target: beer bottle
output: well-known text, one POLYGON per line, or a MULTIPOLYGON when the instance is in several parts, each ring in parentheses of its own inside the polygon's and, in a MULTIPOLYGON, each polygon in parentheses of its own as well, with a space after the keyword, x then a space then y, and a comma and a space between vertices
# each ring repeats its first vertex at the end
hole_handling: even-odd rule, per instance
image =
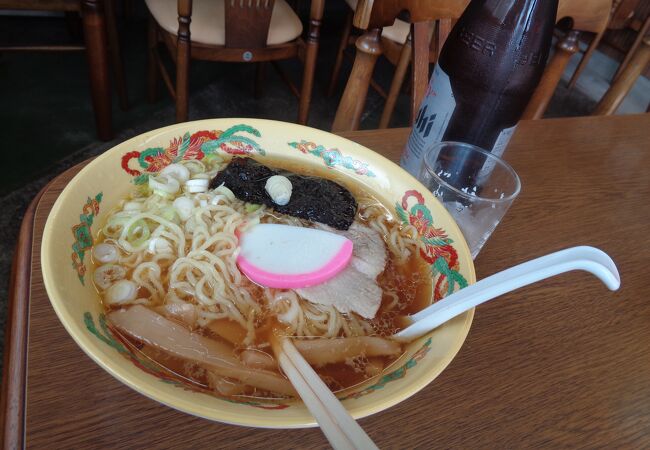
POLYGON ((453 28, 443 48, 430 80, 429 86, 413 125, 413 129, 401 159, 401 166, 416 176, 424 152, 434 144, 441 141, 458 141, 473 144, 497 154, 502 154, 515 128, 543 73, 551 44, 558 4, 558 0, 472 0, 453 28))

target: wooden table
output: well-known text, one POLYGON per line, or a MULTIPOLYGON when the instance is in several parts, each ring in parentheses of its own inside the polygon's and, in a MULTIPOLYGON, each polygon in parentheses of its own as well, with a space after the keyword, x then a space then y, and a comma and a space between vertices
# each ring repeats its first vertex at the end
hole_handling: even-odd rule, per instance
MULTIPOLYGON (((583 244, 594 245, 608 252, 619 265, 623 287, 616 293, 609 292, 599 281, 584 273, 569 273, 520 290, 479 308, 466 343, 451 365, 423 391, 389 410, 359 421, 380 448, 446 448, 577 447, 650 448, 650 233, 650 114, 634 116, 598 117, 522 122, 506 154, 522 179, 524 190, 475 261, 479 278, 531 258, 566 247, 583 244)), ((7 448, 21 446, 24 426, 26 446, 33 448, 327 448, 327 442, 319 430, 262 430, 212 423, 170 409, 144 397, 119 383, 85 356, 60 325, 48 301, 40 272, 40 238, 46 217, 56 197, 78 168, 74 168, 57 178, 34 205, 33 215, 25 216, 16 264, 3 386, 4 442, 7 448)), ((346 133, 346 136, 396 160, 409 133, 406 129, 346 133)))

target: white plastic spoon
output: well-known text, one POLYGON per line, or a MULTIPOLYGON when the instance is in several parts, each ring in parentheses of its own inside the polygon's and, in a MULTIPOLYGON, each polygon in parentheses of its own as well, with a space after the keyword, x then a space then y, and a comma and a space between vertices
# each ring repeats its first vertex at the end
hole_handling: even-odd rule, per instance
POLYGON ((591 273, 600 279, 610 290, 615 291, 620 287, 620 277, 617 269, 612 259, 605 253, 597 248, 586 246, 579 246, 552 253, 515 266, 481 280, 433 304, 419 312, 408 317, 414 322, 403 330, 390 337, 399 341, 408 342, 423 335, 456 316, 489 300, 532 283, 566 272, 574 270, 583 270, 591 273))

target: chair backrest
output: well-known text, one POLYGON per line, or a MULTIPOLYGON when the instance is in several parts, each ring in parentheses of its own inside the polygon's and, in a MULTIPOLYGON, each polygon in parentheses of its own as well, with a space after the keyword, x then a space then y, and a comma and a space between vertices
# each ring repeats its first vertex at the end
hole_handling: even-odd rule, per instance
POLYGON ((225 0, 225 46, 232 48, 261 48, 266 47, 269 28, 275 0, 225 0))
POLYGON ((622 29, 626 28, 635 14, 635 10, 640 2, 640 0, 614 0, 612 10, 612 16, 608 24, 608 29, 622 29))
MULTIPOLYGON (((458 19, 469 3, 469 0, 359 0, 353 22, 356 27, 363 29, 379 29, 392 25, 397 17, 405 18, 413 24, 412 33, 413 62, 411 107, 412 119, 416 113, 427 89, 429 62, 429 24, 424 23, 442 19, 458 19)), ((612 0, 559 0, 557 21, 570 17, 573 30, 597 33, 606 29, 612 6, 612 0)), ((540 104, 538 108, 531 108, 538 111, 546 106, 553 91, 546 88, 544 95, 534 97, 540 104)), ((557 82, 553 80, 552 85, 553 90, 557 82)))
POLYGON ((572 29, 585 32, 598 33, 606 29, 609 20, 612 7, 612 0, 559 0, 557 19, 558 21, 565 18, 572 18, 572 29))
MULTIPOLYGON (((434 21, 440 19, 458 19, 469 3, 469 0, 441 0, 437 1, 427 0, 359 0, 354 19, 355 27, 363 29, 381 28, 392 25, 396 17, 404 12, 408 12, 411 22, 434 21)), ((612 0, 559 0, 557 20, 569 17, 573 20, 573 29, 590 32, 597 33, 606 28, 612 6, 612 0)))

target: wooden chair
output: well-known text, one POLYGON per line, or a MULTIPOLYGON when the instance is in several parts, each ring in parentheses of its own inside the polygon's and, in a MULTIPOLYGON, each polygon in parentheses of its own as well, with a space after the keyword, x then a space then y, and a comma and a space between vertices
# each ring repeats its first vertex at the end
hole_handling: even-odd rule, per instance
MULTIPOLYGON (((650 62, 650 36, 646 36, 631 57, 629 62, 624 69, 615 80, 597 106, 593 115, 609 115, 614 114, 638 78, 643 72, 650 62)), ((650 111, 650 104, 647 110, 650 111)))
POLYGON ((54 11, 62 11, 67 13, 80 13, 82 20, 85 46, 73 45, 57 46, 49 45, 27 46, 0 46, 0 51, 86 51, 90 75, 91 91, 98 137, 102 140, 109 140, 113 137, 111 111, 111 93, 109 71, 109 66, 112 67, 118 93, 120 106, 122 110, 128 109, 128 99, 116 25, 114 0, 0 0, 0 9, 54 11), (109 54, 111 60, 109 64, 109 54))
POLYGON ((582 72, 585 68, 594 52, 599 46, 604 36, 606 41, 605 32, 629 29, 636 32, 636 38, 625 54, 623 59, 612 79, 616 80, 622 71, 624 71, 638 48, 645 37, 650 31, 650 14, 646 14, 645 21, 636 16, 644 9, 648 10, 647 6, 640 3, 640 0, 614 0, 611 11, 610 19, 606 28, 594 36, 580 61, 569 82, 569 88, 574 87, 582 72))
MULTIPOLYGON (((410 16, 413 51, 411 75, 412 79, 411 120, 415 117, 428 83, 430 22, 440 19, 454 19, 460 17, 469 0, 448 0, 435 2, 424 0, 360 0, 354 15, 354 26, 368 31, 356 41, 357 53, 354 64, 332 126, 333 131, 357 130, 365 103, 369 81, 376 60, 383 50, 380 37, 382 28, 391 25, 401 12, 408 11, 410 16)), ((598 32, 606 27, 611 7, 611 0, 560 0, 557 19, 570 17, 574 26, 557 44, 555 54, 547 66, 541 81, 524 113, 524 118, 533 119, 541 117, 549 102, 571 55, 578 51, 577 39, 580 31, 598 32)))
MULTIPOLYGON (((300 91, 290 83, 290 88, 299 99, 298 123, 307 124, 323 9, 323 0, 313 0, 311 4, 310 21, 306 41, 301 38, 302 25, 298 17, 285 0, 193 0, 146 0, 151 16, 149 32, 149 99, 155 98, 158 68, 168 90, 176 102, 176 121, 182 122, 187 120, 189 103, 188 88, 190 58, 212 61, 258 63, 272 62, 297 57, 302 60, 304 67, 300 91), (175 86, 160 60, 158 42, 164 43, 169 50, 176 65, 176 75, 175 86)), ((261 65, 258 65, 258 82, 261 77, 261 65)), ((289 79, 281 73, 284 79, 289 79)))
MULTIPOLYGON (((371 79, 370 84, 386 101, 379 124, 380 129, 387 128, 404 81, 411 60, 412 46, 409 23, 397 18, 393 25, 382 29, 381 37, 383 49, 382 55, 395 67, 395 71, 388 94, 371 79)), ((350 12, 347 16, 328 90, 328 97, 333 95, 339 76, 342 63, 347 47, 353 45, 356 41, 356 36, 351 36, 354 12, 359 0, 345 0, 350 8, 350 12)), ((430 52, 429 59, 431 63, 435 63, 440 50, 451 30, 452 24, 452 19, 441 19, 431 24, 430 52)))
MULTIPOLYGON (((354 12, 357 6, 358 0, 345 0, 346 4, 350 8, 347 15, 337 54, 328 89, 328 96, 332 96, 337 84, 343 59, 347 48, 355 43, 357 37, 352 35, 353 21, 354 12)), ((392 26, 386 27, 382 30, 382 38, 383 44, 386 49, 384 56, 394 65, 396 65, 399 57, 399 52, 391 52, 390 50, 396 47, 399 49, 406 43, 410 33, 410 24, 397 18, 392 26)), ((381 88, 373 83, 373 87, 385 98, 386 94, 381 88)))

